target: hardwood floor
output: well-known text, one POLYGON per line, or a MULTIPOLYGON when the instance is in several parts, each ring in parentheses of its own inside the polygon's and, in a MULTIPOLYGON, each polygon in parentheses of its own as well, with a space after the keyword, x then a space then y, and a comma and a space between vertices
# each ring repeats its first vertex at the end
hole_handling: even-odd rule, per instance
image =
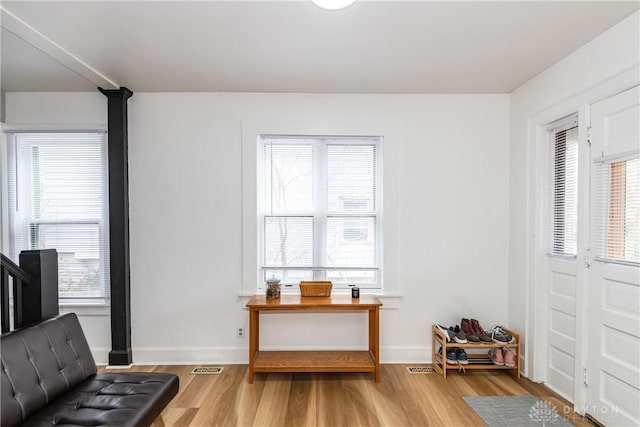
POLYGON ((475 371, 464 374, 453 372, 444 379, 439 374, 415 375, 409 374, 405 365, 381 365, 381 382, 375 384, 372 374, 345 373, 333 374, 256 374, 254 384, 247 383, 247 365, 226 365, 220 375, 191 375, 194 366, 135 366, 128 371, 175 372, 180 378, 180 392, 162 413, 162 417, 152 427, 221 426, 311 426, 484 426, 483 422, 462 398, 470 396, 534 395, 555 405, 559 413, 576 426, 591 426, 571 410, 572 406, 547 388, 523 378, 518 380, 505 371, 475 371))

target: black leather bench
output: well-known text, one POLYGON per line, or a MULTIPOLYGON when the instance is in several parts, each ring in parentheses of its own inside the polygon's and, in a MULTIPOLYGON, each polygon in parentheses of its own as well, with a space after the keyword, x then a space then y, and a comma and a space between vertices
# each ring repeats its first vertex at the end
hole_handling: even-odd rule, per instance
POLYGON ((31 327, 11 332, 2 336, 0 345, 1 359, 1 427, 28 426, 150 426, 179 390, 179 381, 177 375, 161 373, 107 373, 97 374, 97 369, 85 337, 75 314, 65 314, 31 327))

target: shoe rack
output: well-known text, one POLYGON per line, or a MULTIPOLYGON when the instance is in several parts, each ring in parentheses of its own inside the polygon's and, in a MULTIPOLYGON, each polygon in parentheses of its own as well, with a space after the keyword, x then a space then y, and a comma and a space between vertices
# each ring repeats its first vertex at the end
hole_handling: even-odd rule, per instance
POLYGON ((520 379, 520 336, 516 333, 505 328, 515 339, 515 342, 510 344, 484 343, 473 343, 469 342, 464 344, 449 342, 443 332, 434 325, 432 327, 432 363, 435 371, 441 374, 446 378, 448 370, 461 370, 461 365, 464 370, 509 370, 513 372, 520 379), (493 348, 503 348, 506 347, 512 349, 515 353, 515 366, 495 365, 490 361, 487 363, 476 363, 481 359, 486 359, 488 351, 493 348), (460 348, 465 349, 468 357, 469 363, 464 365, 454 364, 447 364, 446 354, 448 348, 460 348), (442 355, 438 354, 438 348, 442 348, 442 355))

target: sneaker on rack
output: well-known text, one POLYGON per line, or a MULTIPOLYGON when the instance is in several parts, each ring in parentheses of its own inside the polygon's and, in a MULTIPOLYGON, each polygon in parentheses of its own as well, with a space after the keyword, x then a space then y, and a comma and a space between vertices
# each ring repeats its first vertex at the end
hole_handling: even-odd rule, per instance
POLYGON ((501 348, 493 348, 489 350, 488 355, 489 357, 495 365, 503 366, 504 364, 504 360, 503 353, 501 348))
POLYGON ((504 365, 510 367, 515 367, 516 363, 516 355, 514 350, 513 352, 513 349, 505 347, 504 349, 503 347, 503 353, 504 365))
POLYGON ((472 330, 476 333, 478 337, 481 342, 492 342, 491 338, 485 331, 476 319, 470 319, 471 325, 472 330))
POLYGON ((453 332, 454 335, 453 340, 457 343, 467 343, 466 334, 460 330, 459 326, 457 324, 454 329, 454 327, 449 327, 449 330, 453 332))
POLYGON ((456 348, 456 356, 458 364, 463 365, 469 364, 468 357, 464 349, 460 348, 456 348))
POLYGON ((435 324, 436 328, 443 333, 447 340, 447 342, 451 342, 454 339, 455 333, 447 328, 439 324, 435 324))
POLYGON ((514 343, 515 339, 509 332, 505 330, 502 326, 497 325, 492 327, 490 331, 490 335, 493 341, 494 342, 500 344, 505 344, 514 343))
MULTIPOLYGON (((449 364, 456 364, 458 363, 456 351, 456 348, 448 348, 446 354, 446 363, 449 364)), ((442 356, 442 347, 441 347, 438 352, 439 355, 442 356)))

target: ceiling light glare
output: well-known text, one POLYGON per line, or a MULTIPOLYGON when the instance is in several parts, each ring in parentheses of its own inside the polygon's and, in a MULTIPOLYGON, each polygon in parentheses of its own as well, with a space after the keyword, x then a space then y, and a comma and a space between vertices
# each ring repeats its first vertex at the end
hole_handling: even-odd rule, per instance
POLYGON ((352 5, 357 0, 311 0, 312 3, 320 8, 327 10, 340 10, 348 7, 352 5))

